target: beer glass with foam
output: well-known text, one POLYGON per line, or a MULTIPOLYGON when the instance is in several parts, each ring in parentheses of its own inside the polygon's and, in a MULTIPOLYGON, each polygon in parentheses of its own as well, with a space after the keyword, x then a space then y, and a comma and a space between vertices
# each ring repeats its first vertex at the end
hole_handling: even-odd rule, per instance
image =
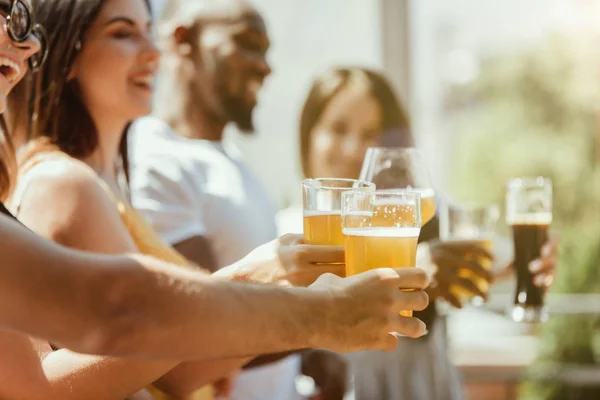
MULTIPOLYGON (((405 190, 389 191, 381 192, 347 191, 342 194, 342 223, 345 242, 346 272, 347 276, 358 274, 372 269, 383 268, 393 268, 416 267, 416 259, 417 245, 421 224, 421 199, 419 193, 405 190)), ((402 316, 412 316, 412 311, 401 311, 402 316)))
POLYGON ((374 191, 375 187, 374 183, 350 179, 307 179, 302 182, 303 202, 303 214, 304 242, 308 244, 319 245, 329 245, 344 246, 344 238, 342 233, 341 212, 341 194, 346 191, 351 190, 355 190, 367 193, 374 191))

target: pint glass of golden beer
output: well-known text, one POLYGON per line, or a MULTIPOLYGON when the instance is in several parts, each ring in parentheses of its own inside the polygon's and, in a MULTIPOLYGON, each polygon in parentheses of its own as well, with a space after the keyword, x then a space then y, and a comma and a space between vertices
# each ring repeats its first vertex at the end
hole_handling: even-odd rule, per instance
POLYGON ((372 193, 375 189, 374 183, 350 179, 320 179, 307 179, 302 182, 303 200, 303 212, 304 242, 308 244, 321 245, 333 245, 340 246, 344 245, 344 237, 342 232, 341 213, 341 196, 343 192, 351 190, 366 193, 372 193))
MULTIPOLYGON (((440 208, 440 239, 449 242, 456 242, 473 244, 482 247, 491 253, 496 229, 499 218, 499 209, 498 205, 475 206, 444 204, 440 208)), ((487 293, 489 289, 489 283, 484 279, 465 269, 461 269, 458 273, 460 277, 471 280, 482 292, 487 293)), ((450 287, 451 292, 461 301, 470 300, 475 304, 482 304, 483 300, 464 289, 457 287, 450 287)), ((487 270, 491 269, 492 261, 486 258, 473 254, 465 253, 459 255, 466 259, 475 261, 487 270)))
POLYGON ((424 225, 434 217, 436 209, 435 194, 427 165, 423 155, 417 148, 389 147, 374 147, 368 149, 363 162, 360 179, 375 183, 378 190, 393 189, 406 189, 419 192, 421 196, 421 206, 422 224, 424 225))
MULTIPOLYGON (((345 242, 346 272, 347 276, 358 274, 372 269, 412 267, 416 267, 416 259, 417 243, 421 225, 421 199, 419 193, 402 190, 393 191, 389 190, 382 192, 377 191, 373 192, 347 191, 342 194, 342 223, 345 242)), ((412 316, 412 311, 401 311, 402 316, 412 316)))

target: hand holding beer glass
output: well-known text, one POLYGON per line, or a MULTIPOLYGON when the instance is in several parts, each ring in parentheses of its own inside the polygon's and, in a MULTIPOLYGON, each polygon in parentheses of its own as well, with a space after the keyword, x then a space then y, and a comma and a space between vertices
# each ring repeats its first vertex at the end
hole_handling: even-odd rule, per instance
POLYGON ((285 235, 280 240, 279 254, 282 262, 287 267, 286 276, 291 284, 305 286, 310 284, 321 275, 328 272, 340 276, 345 276, 344 251, 344 237, 342 232, 341 215, 341 195, 344 191, 353 190, 372 192, 376 186, 372 183, 349 179, 307 179, 302 182, 303 204, 303 235, 285 235))
MULTIPOLYGON (((402 190, 394 190, 373 192, 357 191, 347 191, 342 194, 342 219, 343 233, 346 238, 345 246, 346 258, 346 275, 350 276, 374 269, 383 268, 403 268, 416 266, 416 253, 421 224, 421 199, 419 193, 402 190)), ((412 310, 400 311, 401 316, 412 317, 412 310)))
POLYGON ((424 225, 434 217, 436 209, 435 193, 424 157, 418 149, 412 148, 390 147, 368 148, 360 175, 361 180, 375 183, 377 190, 396 189, 408 189, 420 193, 421 199, 421 211, 422 225, 424 225))
POLYGON ((508 181, 506 196, 506 223, 512 227, 515 254, 514 263, 517 279, 514 301, 514 305, 511 311, 512 319, 518 322, 540 322, 548 318, 544 303, 545 288, 535 285, 534 277, 529 268, 529 263, 540 257, 541 249, 548 240, 548 229, 552 219, 552 182, 548 178, 538 177, 536 178, 518 178, 508 181))
POLYGON ((452 275, 449 280, 455 282, 449 286, 449 292, 460 303, 466 300, 470 300, 477 304, 483 302, 488 292, 491 279, 492 251, 496 227, 499 217, 499 210, 497 206, 461 206, 445 204, 440 209, 440 237, 442 241, 441 246, 435 246, 432 250, 434 259, 440 258, 438 254, 442 247, 450 256, 443 258, 447 261, 437 267, 446 270, 439 271, 440 276, 445 273, 452 275))

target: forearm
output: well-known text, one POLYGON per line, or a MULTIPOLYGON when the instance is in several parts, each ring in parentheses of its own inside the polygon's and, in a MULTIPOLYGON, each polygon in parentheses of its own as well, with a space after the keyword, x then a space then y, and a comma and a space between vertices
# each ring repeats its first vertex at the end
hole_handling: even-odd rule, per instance
POLYGON ((129 305, 127 309, 117 313, 128 317, 123 319, 128 325, 119 329, 125 333, 105 350, 114 354, 147 354, 159 357, 174 357, 189 360, 199 360, 251 356, 314 346, 318 332, 327 324, 325 295, 305 289, 287 289, 262 285, 240 284, 212 278, 203 274, 173 268, 169 265, 138 255, 130 257, 132 263, 119 267, 121 290, 117 297, 121 299, 120 303, 129 305))
POLYGON ((249 357, 229 359, 195 362, 189 362, 183 363, 170 371, 155 382, 155 386, 175 396, 182 397, 188 395, 199 388, 218 380, 229 376, 239 369, 249 369, 262 366, 279 361, 291 355, 300 353, 298 351, 292 351, 281 353, 269 354, 253 358, 249 357))
POLYGON ((155 400, 153 396, 148 390, 144 389, 139 391, 132 395, 128 396, 125 400, 155 400))
POLYGON ((229 376, 239 369, 251 359, 247 357, 241 358, 194 362, 187 362, 181 364, 155 382, 156 387, 173 395, 179 397, 183 397, 208 384, 229 376))
POLYGON ((59 350, 46 356, 43 361, 44 375, 48 381, 48 385, 55 398, 60 399, 115 400, 120 400, 138 391, 176 366, 178 362, 139 360, 133 360, 77 354, 67 350, 59 350))
POLYGON ((250 356, 318 346, 315 334, 322 331, 328 322, 323 295, 304 289, 291 289, 226 282, 200 273, 188 271, 142 256, 121 257, 92 255, 63 248, 40 238, 11 221, 3 218, 0 222, 0 289, 0 320, 5 326, 44 338, 63 347, 86 353, 160 357, 172 359, 195 360, 250 356))
MULTIPOLYGON (((84 300, 90 295, 87 290, 98 283, 94 281, 94 272, 82 263, 88 260, 49 241, 40 238, 22 226, 6 218, 0 217, 0 299, 0 324, 9 329, 13 329, 47 339, 55 343, 93 347, 105 323, 102 313, 98 312, 97 306, 87 310, 88 305, 84 300)), ((102 303, 100 296, 94 303, 98 305, 102 303)))

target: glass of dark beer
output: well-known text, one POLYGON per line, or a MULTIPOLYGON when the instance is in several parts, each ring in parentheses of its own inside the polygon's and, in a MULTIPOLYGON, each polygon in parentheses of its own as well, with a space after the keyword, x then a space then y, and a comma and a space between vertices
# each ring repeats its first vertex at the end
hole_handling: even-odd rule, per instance
POLYGON ((547 311, 544 305, 545 289, 534 285, 533 276, 529 269, 529 263, 540 256, 541 249, 548 239, 548 231, 552 218, 552 183, 550 179, 541 177, 533 178, 518 178, 512 179, 508 182, 506 196, 506 222, 512 227, 514 246, 514 264, 517 280, 513 306, 510 314, 513 320, 520 322, 543 322, 547 317, 547 311))

